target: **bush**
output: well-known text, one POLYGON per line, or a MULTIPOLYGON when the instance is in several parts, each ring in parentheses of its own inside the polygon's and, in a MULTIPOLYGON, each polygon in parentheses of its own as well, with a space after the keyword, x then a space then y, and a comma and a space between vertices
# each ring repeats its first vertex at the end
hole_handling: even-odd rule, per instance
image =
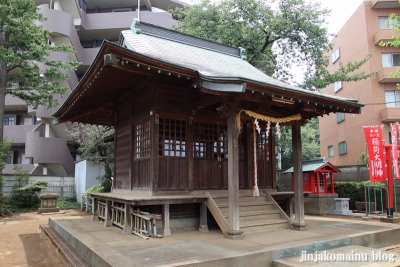
MULTIPOLYGON (((365 202, 365 193, 364 188, 366 185, 369 190, 369 197, 368 201, 375 201, 374 196, 374 192, 376 192, 376 196, 377 202, 380 202, 380 195, 382 189, 383 200, 385 200, 385 196, 386 192, 385 185, 382 183, 375 183, 367 181, 368 182, 335 182, 334 185, 335 191, 338 195, 339 198, 350 198, 349 205, 350 203, 350 209, 355 209, 355 202, 365 202)), ((367 196, 368 198, 368 191, 367 196)))
POLYGON ((91 187, 85 191, 84 190, 83 194, 94 193, 99 193, 104 192, 104 188, 102 184, 98 184, 96 185, 95 185, 91 187))
POLYGON ((61 210, 70 209, 80 209, 81 206, 79 202, 77 202, 76 196, 70 196, 72 197, 58 198, 57 201, 57 205, 61 210))
POLYGON ((11 197, 8 204, 10 210, 14 211, 29 210, 36 209, 39 207, 40 201, 37 194, 42 190, 48 187, 48 182, 43 180, 38 180, 31 184, 28 184, 29 176, 29 172, 22 170, 22 167, 15 165, 14 166, 15 175, 16 183, 13 185, 11 197))

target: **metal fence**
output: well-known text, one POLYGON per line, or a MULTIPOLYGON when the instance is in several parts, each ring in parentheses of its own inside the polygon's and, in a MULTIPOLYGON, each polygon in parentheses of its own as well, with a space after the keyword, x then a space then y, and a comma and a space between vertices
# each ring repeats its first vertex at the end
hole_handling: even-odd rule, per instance
MULTIPOLYGON (((75 177, 68 177, 46 176, 30 176, 28 182, 28 183, 32 183, 37 180, 45 180, 49 182, 49 188, 42 190, 42 193, 58 193, 62 197, 69 197, 75 194, 75 177)), ((12 189, 14 185, 17 182, 14 176, 3 175, 5 181, 3 187, 3 195, 7 200, 11 195, 12 189)))

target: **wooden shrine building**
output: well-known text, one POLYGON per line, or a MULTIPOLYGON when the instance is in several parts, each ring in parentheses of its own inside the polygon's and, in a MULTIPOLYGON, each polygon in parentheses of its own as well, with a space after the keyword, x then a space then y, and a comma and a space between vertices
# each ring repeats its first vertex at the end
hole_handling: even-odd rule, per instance
MULTIPOLYGON (((276 205, 269 193, 276 193, 274 128, 278 125, 291 125, 293 132, 293 153, 295 186, 294 201, 296 215, 292 223, 278 210, 271 220, 279 221, 298 229, 305 228, 302 189, 300 127, 312 118, 337 112, 360 114, 362 105, 353 100, 323 94, 294 87, 271 78, 252 66, 245 60, 244 49, 228 46, 134 20, 130 30, 121 32, 120 45, 104 41, 93 63, 77 86, 59 109, 54 114, 56 124, 68 121, 111 126, 115 127, 115 172, 113 193, 94 194, 94 202, 100 199, 105 200, 105 225, 115 224, 123 227, 125 234, 133 231, 127 226, 132 223, 129 215, 132 208, 140 206, 162 206, 164 235, 169 233, 169 214, 178 218, 194 216, 201 229, 207 228, 207 207, 223 231, 229 237, 239 236, 245 228, 258 229, 263 226, 259 220, 244 218, 256 213, 255 208, 243 213, 245 205, 276 205), (119 210, 124 212, 123 222, 113 222, 112 208, 118 206, 110 203, 121 203, 119 210), (251 192, 255 184, 255 176, 261 197, 253 197, 251 192), (262 128, 259 134, 253 127, 256 118, 262 128), (249 226, 254 220, 259 224, 249 226)), ((260 212, 267 216, 273 214, 264 210, 260 212)))

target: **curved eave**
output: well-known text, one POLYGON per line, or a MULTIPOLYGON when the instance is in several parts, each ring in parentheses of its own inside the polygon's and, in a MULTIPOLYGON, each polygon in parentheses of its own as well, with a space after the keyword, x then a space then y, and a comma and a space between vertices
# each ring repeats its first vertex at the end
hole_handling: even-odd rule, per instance
MULTIPOLYGON (((242 87, 243 93, 247 90, 252 90, 274 97, 274 96, 301 102, 309 102, 327 111, 326 113, 335 112, 360 113, 363 106, 355 100, 343 99, 297 88, 290 86, 280 86, 284 83, 277 82, 278 84, 269 84, 248 79, 241 77, 218 77, 210 75, 205 75, 196 70, 147 56, 106 41, 104 41, 94 61, 74 90, 60 107, 53 115, 56 119, 54 124, 70 121, 77 121, 85 123, 92 123, 106 125, 113 125, 115 121, 114 114, 115 103, 120 95, 133 87, 145 76, 152 72, 155 76, 157 72, 163 75, 170 75, 180 79, 186 79, 191 81, 195 85, 201 87, 202 81, 207 81, 219 84, 234 84, 247 83, 242 87), (105 64, 104 56, 109 54, 114 54, 120 63, 117 67, 105 64), (89 109, 88 113, 92 113, 92 118, 96 118, 96 123, 90 120, 90 116, 86 116, 85 119, 76 120, 84 117, 82 112, 89 109)), ((232 93, 236 93, 239 91, 229 91, 229 89, 225 92, 232 93)))

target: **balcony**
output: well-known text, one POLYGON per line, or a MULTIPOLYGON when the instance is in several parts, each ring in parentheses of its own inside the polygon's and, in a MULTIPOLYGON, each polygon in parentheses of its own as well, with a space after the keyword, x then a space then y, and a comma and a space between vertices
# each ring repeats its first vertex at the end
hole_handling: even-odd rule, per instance
POLYGON ((69 150, 67 146, 67 140, 62 138, 58 138, 42 137, 44 135, 39 131, 43 129, 38 128, 37 131, 27 133, 26 137, 25 156, 27 158, 33 158, 33 163, 40 165, 45 166, 53 170, 50 175, 74 175, 74 161, 69 150))
POLYGON ((29 132, 33 131, 37 126, 38 125, 5 125, 3 129, 4 129, 4 137, 6 137, 8 141, 13 141, 13 144, 25 144, 26 142, 26 133, 29 132))
POLYGON ((382 122, 386 123, 390 123, 399 121, 400 119, 400 107, 393 107, 389 108, 386 108, 382 110, 381 111, 382 122))
POLYGON ((399 4, 398 0, 371 0, 371 8, 374 9, 384 9, 395 8, 399 8, 400 6, 400 2, 399 4))
POLYGON ((391 77, 391 74, 396 73, 396 67, 387 67, 381 69, 378 74, 378 82, 381 83, 400 83, 400 77, 391 77))
POLYGON ((380 42, 392 41, 393 33, 392 29, 386 28, 388 29, 379 29, 374 35, 374 41, 375 45, 379 45, 380 42))

